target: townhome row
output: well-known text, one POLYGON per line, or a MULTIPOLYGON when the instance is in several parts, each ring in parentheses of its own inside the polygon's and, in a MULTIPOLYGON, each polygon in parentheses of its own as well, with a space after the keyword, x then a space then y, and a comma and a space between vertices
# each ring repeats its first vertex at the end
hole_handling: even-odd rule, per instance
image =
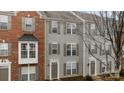
POLYGON ((89 36, 85 35, 86 34, 81 35, 81 33, 90 32, 94 33, 94 31, 97 32, 95 24, 91 18, 89 14, 81 12, 51 11, 21 11, 13 12, 15 11, 10 11, 6 12, 2 11, 0 13, 0 81, 15 80, 31 81, 38 80, 50 80, 76 76, 83 75, 81 76, 92 75, 97 75, 111 71, 114 71, 114 62, 112 58, 109 58, 109 63, 106 63, 105 56, 106 58, 106 56, 104 52, 105 50, 109 51, 110 54, 114 54, 112 52, 111 46, 109 42, 106 43, 107 49, 103 46, 102 47, 102 43, 105 43, 105 39, 103 39, 99 37, 101 36, 96 34, 96 39, 98 39, 101 43, 93 43, 89 36), (97 57, 101 58, 105 63, 104 65, 96 59, 96 58, 92 56, 84 41, 85 40, 87 44, 88 43, 90 49, 95 55, 97 57), (109 69, 105 66, 105 64, 109 64, 110 69, 109 69), (100 46, 101 48, 100 49, 95 46, 100 46))

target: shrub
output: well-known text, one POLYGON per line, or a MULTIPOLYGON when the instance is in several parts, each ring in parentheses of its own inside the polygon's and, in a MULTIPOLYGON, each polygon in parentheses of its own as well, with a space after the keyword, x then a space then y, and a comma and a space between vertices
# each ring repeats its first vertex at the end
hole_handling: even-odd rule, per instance
POLYGON ((93 81, 93 78, 91 76, 87 75, 88 76, 85 76, 84 80, 89 81, 93 81))
POLYGON ((121 73, 119 73, 121 77, 124 77, 124 70, 122 68, 120 72, 121 73))

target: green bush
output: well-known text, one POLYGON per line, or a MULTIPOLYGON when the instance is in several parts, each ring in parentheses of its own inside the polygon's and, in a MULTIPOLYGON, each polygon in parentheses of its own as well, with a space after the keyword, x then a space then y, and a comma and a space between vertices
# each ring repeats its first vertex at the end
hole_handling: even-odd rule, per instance
POLYGON ((90 76, 88 75, 84 77, 84 80, 87 81, 93 81, 93 78, 90 76))
POLYGON ((121 73, 119 73, 121 77, 124 77, 124 70, 122 68, 120 72, 121 73))

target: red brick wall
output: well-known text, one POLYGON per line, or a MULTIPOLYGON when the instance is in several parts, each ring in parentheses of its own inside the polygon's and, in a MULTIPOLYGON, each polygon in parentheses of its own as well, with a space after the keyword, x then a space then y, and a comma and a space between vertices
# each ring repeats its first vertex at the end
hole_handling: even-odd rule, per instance
MULTIPOLYGON (((39 75, 39 80, 44 80, 44 62, 45 64, 44 59, 44 21, 37 12, 33 11, 20 11, 22 12, 17 12, 17 15, 16 16, 12 16, 11 19, 11 29, 8 31, 4 31, 0 30, 0 39, 2 39, 12 44, 11 49, 11 55, 7 57, 0 57, 0 59, 3 58, 1 59, 5 58, 9 59, 12 63, 11 72, 11 80, 18 80, 18 69, 21 65, 18 64, 18 38, 24 34, 28 34, 26 33, 32 34, 39 40, 38 43, 38 59, 39 75), (28 16, 26 15, 30 15, 30 17, 35 17, 35 23, 36 23, 35 27, 35 31, 33 32, 26 32, 22 31, 22 16, 28 16)), ((1 40, 0 40, 1 43, 3 41, 1 40)))

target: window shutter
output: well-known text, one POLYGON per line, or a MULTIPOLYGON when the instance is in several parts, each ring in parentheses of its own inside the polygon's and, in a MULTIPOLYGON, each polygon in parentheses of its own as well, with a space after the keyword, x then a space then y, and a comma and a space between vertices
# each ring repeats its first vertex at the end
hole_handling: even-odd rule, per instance
POLYGON ((65 35, 67 30, 66 23, 67 22, 64 22, 64 33, 65 35))
POLYGON ((52 26, 52 22, 51 21, 47 21, 49 22, 49 34, 51 34, 52 27, 50 26, 52 26))
POLYGON ((58 22, 58 34, 60 34, 60 22, 58 22))
POLYGON ((97 54, 97 44, 95 44, 95 54, 97 54))
POLYGON ((81 27, 79 23, 77 25, 76 34, 79 35, 80 35, 80 29, 81 27))
POLYGON ((32 27, 32 31, 35 31, 35 18, 32 18, 32 24, 33 22, 32 27))
POLYGON ((88 22, 87 27, 89 33, 87 34, 91 34, 90 26, 90 22, 89 24, 88 22))
POLYGON ((8 46, 8 54, 10 57, 11 53, 11 43, 9 43, 8 46))
POLYGON ((36 79, 38 82, 39 78, 39 69, 37 65, 36 67, 36 79))
POLYGON ((66 76, 66 63, 64 63, 64 69, 63 67, 64 76, 66 76))
POLYGON ((112 51, 110 50, 112 50, 112 46, 110 45, 109 44, 110 48, 109 53, 110 56, 112 51))
POLYGON ((51 55, 51 44, 49 42, 49 55, 51 55))
POLYGON ((11 28, 11 16, 8 16, 8 30, 12 29, 11 28))
POLYGON ((63 49, 64 47, 64 56, 66 56, 66 45, 65 43, 63 49))
POLYGON ((22 25, 21 23, 22 27, 22 31, 25 31, 26 30, 25 21, 25 17, 22 17, 22 25))
POLYGON ((77 44, 77 56, 79 56, 79 44, 77 44))
POLYGON ((102 45, 100 43, 100 55, 102 55, 102 45))
POLYGON ((88 50, 90 55, 91 49, 91 44, 89 42, 88 46, 88 50))
POLYGON ((58 44, 58 54, 60 54, 60 44, 58 44))
POLYGON ((21 67, 18 67, 18 81, 21 81, 21 67))
POLYGON ((77 74, 79 74, 79 63, 75 64, 77 65, 77 74))

